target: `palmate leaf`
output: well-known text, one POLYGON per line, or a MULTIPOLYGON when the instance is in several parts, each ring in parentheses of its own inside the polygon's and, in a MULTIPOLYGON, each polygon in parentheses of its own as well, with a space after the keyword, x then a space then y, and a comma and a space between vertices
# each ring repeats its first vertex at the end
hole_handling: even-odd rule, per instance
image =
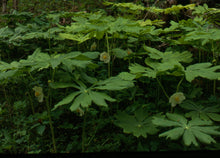
POLYGON ((218 114, 220 111, 220 109, 218 105, 216 106, 211 106, 205 107, 201 105, 197 105, 197 104, 191 101, 187 100, 188 101, 184 101, 181 105, 180 103, 180 106, 185 109, 190 110, 190 112, 186 113, 185 116, 188 117, 192 118, 193 119, 197 118, 197 117, 203 120, 207 120, 220 121, 220 114, 218 114))
POLYGON ((112 102, 117 101, 106 94, 102 92, 97 92, 89 90, 85 90, 83 91, 77 91, 70 94, 62 100, 56 104, 52 110, 54 110, 60 106, 71 103, 72 101, 71 107, 70 105, 70 110, 73 111, 77 110, 80 106, 84 108, 88 108, 92 103, 93 101, 96 105, 103 106, 108 107, 108 106, 105 100, 112 102))
POLYGON ((30 71, 38 70, 39 71, 43 69, 48 69, 46 68, 51 67, 54 69, 60 65, 61 64, 65 65, 65 66, 71 70, 76 67, 79 67, 84 68, 87 66, 92 65, 91 59, 94 59, 98 57, 99 53, 100 52, 86 52, 82 53, 78 51, 68 53, 64 54, 56 54, 50 55, 47 53, 43 53, 38 47, 31 56, 30 54, 26 60, 22 59, 18 62, 13 61, 13 62, 9 64, 4 62, 0 62, 0 70, 4 70, 17 69, 21 69, 25 67, 30 67, 30 71))
POLYGON ((144 45, 143 48, 144 48, 146 52, 147 51, 149 56, 150 56, 151 59, 161 59, 161 61, 162 63, 175 61, 177 63, 182 62, 186 63, 190 63, 192 60, 192 54, 190 52, 186 51, 181 52, 181 53, 177 51, 178 52, 173 52, 169 51, 165 52, 162 52, 154 48, 150 47, 144 45))
POLYGON ((200 119, 196 118, 189 121, 181 115, 177 114, 174 114, 168 113, 166 114, 167 118, 161 118, 155 117, 152 121, 155 125, 163 127, 173 127, 167 131, 160 134, 159 133, 159 137, 164 137, 169 138, 172 140, 176 140, 178 139, 182 136, 184 144, 187 146, 193 144, 198 147, 198 141, 208 144, 212 143, 216 143, 216 141, 210 136, 213 135, 220 135, 220 133, 218 130, 219 126, 212 126, 212 122, 210 121, 204 121, 200 119))
POLYGON ((153 78, 156 78, 156 76, 161 75, 167 75, 180 76, 184 75, 183 70, 184 72, 184 67, 179 63, 174 60, 167 62, 163 62, 163 63, 151 60, 150 58, 146 58, 144 63, 150 67, 145 67, 136 63, 129 66, 129 69, 131 74, 135 74, 140 77, 141 76, 145 76, 153 78))
POLYGON ((93 83, 92 87, 87 88, 85 84, 79 80, 75 80, 75 81, 78 85, 71 83, 50 83, 51 88, 73 88, 78 89, 77 91, 73 92, 67 96, 55 105, 54 106, 53 110, 54 110, 60 106, 67 104, 71 104, 70 106, 70 110, 73 111, 77 110, 79 107, 86 108, 87 108, 94 103, 99 106, 103 106, 108 107, 108 105, 105 101, 113 102, 117 100, 115 99, 110 97, 110 96, 103 92, 97 92, 97 90, 120 90, 134 86, 132 81, 124 80, 119 77, 118 76, 109 78, 105 80, 99 81, 95 80, 91 77, 85 74, 82 74, 82 77, 88 82, 93 83))
POLYGON ((139 64, 135 63, 136 64, 131 64, 131 66, 129 66, 130 73, 132 74, 136 74, 140 76, 145 76, 153 78, 156 78, 156 71, 152 70, 151 68, 145 67, 139 64))
POLYGON ((60 38, 67 39, 75 41, 77 41, 79 44, 84 42, 92 38, 91 34, 90 33, 86 34, 79 34, 81 33, 75 34, 61 33, 59 35, 60 38))
POLYGON ((133 3, 118 3, 108 2, 106 1, 102 3, 105 5, 111 5, 119 7, 128 8, 133 11, 140 10, 145 10, 145 7, 141 6, 142 5, 137 5, 133 3))
POLYGON ((176 14, 180 12, 181 10, 186 9, 194 9, 195 5, 196 4, 189 4, 184 6, 180 5, 172 5, 172 7, 164 9, 164 13, 167 14, 171 14, 169 13, 173 14, 176 14))
MULTIPOLYGON (((17 74, 18 70, 16 69, 14 70, 12 70, 0 72, 0 81, 4 80, 8 80, 11 76, 12 77, 17 74)), ((19 74, 19 73, 18 72, 18 74, 19 74)), ((2 84, 2 83, 1 82, 1 84, 2 84)))
POLYGON ((82 93, 78 95, 75 99, 70 107, 70 110, 73 111, 77 110, 80 106, 84 108, 87 108, 91 105, 92 101, 92 100, 88 93, 82 93))
POLYGON ((154 48, 143 45, 145 46, 143 46, 149 57, 145 59, 145 64, 150 67, 145 67, 138 64, 134 64, 130 66, 129 67, 130 71, 135 74, 139 74, 142 76, 146 76, 154 78, 159 75, 164 75, 183 76, 184 74, 184 68, 180 62, 189 63, 192 61, 192 55, 190 52, 186 51, 179 53, 181 52, 173 52, 169 51, 165 52, 162 52, 154 48))
POLYGON ((184 131, 185 130, 181 127, 177 127, 177 128, 172 129, 159 135, 159 137, 163 137, 166 136, 166 138, 170 138, 171 140, 175 140, 179 138, 183 135, 184 131))
POLYGON ((133 87, 134 85, 132 81, 124 80, 121 78, 117 76, 115 77, 111 77, 105 80, 101 81, 99 81, 96 85, 95 89, 100 90, 121 90, 127 88, 133 87))
POLYGON ((158 130, 156 129, 155 125, 152 124, 152 117, 149 117, 146 112, 142 109, 138 109, 135 113, 134 115, 128 115, 128 114, 124 112, 120 112, 115 116, 116 118, 115 124, 120 127, 123 128, 123 132, 126 133, 131 133, 135 136, 138 137, 142 136, 146 138, 147 136, 147 134, 153 134, 157 133, 158 130))
POLYGON ((201 41, 201 44, 204 45, 208 43, 210 43, 210 41, 216 41, 220 40, 220 33, 219 29, 211 29, 205 30, 205 29, 203 30, 198 30, 192 31, 185 35, 187 36, 184 37, 184 41, 192 42, 193 41, 201 41))
POLYGON ((135 79, 136 75, 126 72, 122 72, 117 76, 120 78, 124 80, 133 81, 131 80, 135 79))
POLYGON ((201 77, 206 78, 212 80, 218 79, 220 76, 220 72, 215 72, 216 70, 220 70, 220 65, 215 66, 211 67, 212 65, 212 63, 208 63, 209 62, 205 63, 199 63, 191 65, 187 67, 186 66, 185 74, 186 80, 190 82, 197 77, 201 77))
POLYGON ((72 102, 73 99, 79 94, 80 94, 79 90, 78 92, 74 92, 70 94, 63 99, 55 105, 54 104, 54 108, 51 110, 54 110, 58 108, 58 107, 62 105, 69 104, 71 102, 72 102))
POLYGON ((161 62, 153 61, 152 59, 148 58, 145 59, 145 64, 152 68, 154 72, 158 75, 163 75, 165 74, 170 75, 181 76, 183 75, 184 67, 176 60, 172 60, 165 62, 161 62))

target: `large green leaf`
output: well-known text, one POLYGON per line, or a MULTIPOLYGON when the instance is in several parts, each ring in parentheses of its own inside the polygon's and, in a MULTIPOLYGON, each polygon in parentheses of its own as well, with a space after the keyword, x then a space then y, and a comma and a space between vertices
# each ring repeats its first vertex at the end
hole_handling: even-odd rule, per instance
POLYGON ((65 83, 55 82, 51 82, 53 83, 49 83, 50 87, 54 89, 60 88, 64 88, 73 87, 79 89, 80 89, 80 87, 72 83, 65 83))
POLYGON ((102 90, 120 90, 132 87, 134 86, 133 82, 128 80, 124 80, 117 76, 115 77, 111 77, 105 80, 101 81, 100 81, 96 84, 97 86, 96 85, 95 89, 102 90))
POLYGON ((185 146, 188 146, 192 144, 193 144, 198 147, 198 141, 208 144, 213 143, 215 143, 215 140, 210 136, 213 135, 220 135, 220 133, 218 130, 219 127, 215 126, 212 126, 212 122, 210 121, 204 121, 200 119, 196 118, 189 121, 181 115, 177 114, 168 113, 166 114, 167 118, 155 117, 152 121, 155 125, 165 127, 172 127, 172 129, 169 128, 167 131, 160 134, 159 137, 164 137, 172 139, 170 140, 175 140, 180 138, 182 135, 185 146))
POLYGON ((124 133, 131 133, 135 136, 138 137, 142 136, 146 138, 147 136, 147 134, 153 134, 157 133, 158 130, 154 127, 156 126, 152 124, 152 117, 149 117, 147 113, 143 110, 145 109, 137 109, 139 110, 135 111, 134 115, 129 115, 124 112, 120 112, 115 116, 117 120, 115 122, 116 125, 122 128, 124 133))
MULTIPOLYGON (((71 112, 72 111, 76 111, 80 106, 81 105, 83 104, 85 107, 85 102, 86 104, 85 99, 88 99, 88 94, 82 93, 78 95, 79 96, 75 98, 71 106, 70 107, 71 112)), ((87 102, 88 103, 90 100, 87 101, 87 102)), ((89 106, 88 104, 87 107, 89 106)))
POLYGON ((156 78, 156 76, 164 75, 183 76, 184 74, 184 68, 180 62, 189 63, 192 61, 192 55, 190 52, 186 51, 179 53, 181 52, 170 52, 172 51, 161 52, 158 50, 154 48, 150 47, 143 45, 145 46, 143 46, 149 56, 150 57, 145 58, 145 64, 149 67, 145 67, 138 64, 131 64, 133 65, 129 66, 130 72, 134 74, 138 74, 140 76, 145 76, 149 77, 156 78))
POLYGON ((146 46, 147 45, 143 45, 144 50, 148 52, 151 59, 161 59, 163 56, 163 52, 160 51, 154 48, 146 46))
POLYGON ((135 79, 136 75, 126 72, 122 72, 117 76, 120 78, 124 80, 133 81, 131 80, 135 79))
POLYGON ((154 48, 150 47, 144 45, 143 48, 148 52, 151 59, 162 59, 161 62, 163 63, 170 62, 174 63, 174 61, 177 63, 182 62, 186 63, 190 63, 192 60, 192 54, 190 52, 186 51, 181 52, 181 53, 177 51, 176 52, 168 51, 164 52, 164 53, 154 48))
POLYGON ((197 77, 201 77, 206 78, 212 80, 218 79, 220 76, 220 72, 215 72, 216 70, 220 70, 220 65, 215 66, 211 67, 213 65, 210 63, 196 63, 198 64, 194 64, 187 67, 186 68, 185 72, 186 80, 190 82, 197 77))
POLYGON ((165 74, 170 75, 181 76, 183 75, 184 67, 178 62, 176 61, 178 60, 172 60, 165 62, 160 62, 154 61, 149 58, 146 58, 145 60, 145 64, 149 66, 154 70, 157 75, 163 75, 165 74))
POLYGON ((179 138, 183 135, 184 131, 185 130, 181 127, 177 127, 177 128, 172 129, 163 133, 158 136, 160 137, 164 137, 165 135, 167 139, 170 138, 171 140, 175 140, 179 138))
POLYGON ((156 78, 156 72, 153 70, 147 67, 145 67, 139 64, 135 63, 136 64, 131 64, 131 66, 129 66, 130 73, 132 74, 136 74, 140 76, 145 76, 153 78, 156 78))
POLYGON ((107 107, 108 106, 105 101, 106 100, 113 102, 116 101, 116 100, 107 95, 107 94, 99 92, 91 91, 90 90, 89 94, 91 98, 94 103, 100 106, 104 106, 107 107))
POLYGON ((54 104, 54 108, 51 110, 54 110, 60 106, 62 105, 69 104, 71 101, 72 103, 72 101, 76 96, 80 94, 80 92, 78 91, 76 92, 74 92, 70 94, 63 99, 55 105, 54 104))
POLYGON ((107 80, 98 81, 84 73, 82 73, 82 78, 86 80, 88 82, 93 84, 91 87, 87 88, 87 87, 83 82, 79 80, 75 80, 76 84, 70 83, 50 83, 51 88, 75 88, 79 90, 70 94, 55 105, 53 109, 54 110, 58 107, 67 104, 71 103, 70 110, 73 111, 77 110, 79 107, 88 108, 91 104, 92 106, 92 102, 96 104, 96 105, 108 107, 108 105, 105 100, 112 102, 116 101, 116 100, 110 97, 110 96, 103 92, 98 92, 95 90, 120 90, 131 87, 133 86, 133 82, 128 80, 124 80, 117 76, 106 79, 107 80))
POLYGON ((203 120, 207 120, 220 121, 220 113, 219 115, 220 109, 218 105, 216 106, 210 106, 204 107, 206 106, 199 105, 191 101, 187 100, 188 101, 184 101, 180 106, 185 109, 190 110, 190 112, 186 113, 185 116, 188 117, 192 117, 190 118, 194 119, 198 117, 203 120))
POLYGON ((64 33, 60 33, 59 36, 60 37, 64 39, 69 39, 70 40, 77 41, 79 44, 84 42, 92 38, 90 34, 85 34, 87 35, 81 34, 72 34, 64 33))

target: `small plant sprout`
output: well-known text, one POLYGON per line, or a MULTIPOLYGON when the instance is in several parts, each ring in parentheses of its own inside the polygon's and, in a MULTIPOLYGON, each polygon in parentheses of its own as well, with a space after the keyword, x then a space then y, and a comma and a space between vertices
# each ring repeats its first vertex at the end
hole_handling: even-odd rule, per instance
POLYGON ((92 42, 94 43, 90 46, 90 51, 92 51, 96 50, 97 45, 96 42, 92 42))
POLYGON ((181 92, 177 92, 173 94, 169 99, 169 103, 171 103, 171 107, 175 107, 177 104, 181 104, 184 99, 185 101, 185 97, 183 93, 181 92))
POLYGON ((104 52, 100 54, 100 60, 104 62, 105 63, 109 63, 110 59, 110 57, 109 53, 105 52, 104 52))
POLYGON ((33 90, 35 91, 35 98, 36 96, 39 102, 43 102, 43 100, 44 96, 42 87, 40 87, 34 86, 33 90))

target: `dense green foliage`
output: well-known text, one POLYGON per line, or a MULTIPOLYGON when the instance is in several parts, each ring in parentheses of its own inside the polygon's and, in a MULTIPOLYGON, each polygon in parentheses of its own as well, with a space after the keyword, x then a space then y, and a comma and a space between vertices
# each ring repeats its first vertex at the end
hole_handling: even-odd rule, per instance
MULTIPOLYGON (((68 5, 64 5, 60 8, 54 8, 55 1, 51 1, 49 11, 40 10, 33 12, 28 4, 20 11, 14 10, 7 14, 2 14, 0 18, 0 114, 0 153, 42 153, 51 152, 55 153, 117 151, 142 151, 201 150, 220 150, 219 128, 220 114, 220 23, 220 9, 210 8, 206 5, 189 4, 185 5, 173 5, 164 9, 151 2, 151 6, 145 6, 141 3, 124 2, 118 3, 114 2, 100 1, 96 4, 86 1, 80 5, 88 6, 86 11, 81 8, 72 8, 68 5)), ((43 2, 39 0, 37 4, 32 6, 33 11, 43 2)), ((75 1, 66 1, 70 4, 75 1)))

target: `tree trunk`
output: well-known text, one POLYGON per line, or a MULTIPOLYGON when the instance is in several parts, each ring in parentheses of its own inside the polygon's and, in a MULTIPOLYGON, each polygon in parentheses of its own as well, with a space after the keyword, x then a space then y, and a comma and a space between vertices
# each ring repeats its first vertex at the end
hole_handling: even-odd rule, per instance
POLYGON ((2 12, 5 13, 6 13, 7 9, 7 0, 2 0, 2 12))
POLYGON ((19 0, 13 0, 13 9, 18 10, 18 6, 19 0))

